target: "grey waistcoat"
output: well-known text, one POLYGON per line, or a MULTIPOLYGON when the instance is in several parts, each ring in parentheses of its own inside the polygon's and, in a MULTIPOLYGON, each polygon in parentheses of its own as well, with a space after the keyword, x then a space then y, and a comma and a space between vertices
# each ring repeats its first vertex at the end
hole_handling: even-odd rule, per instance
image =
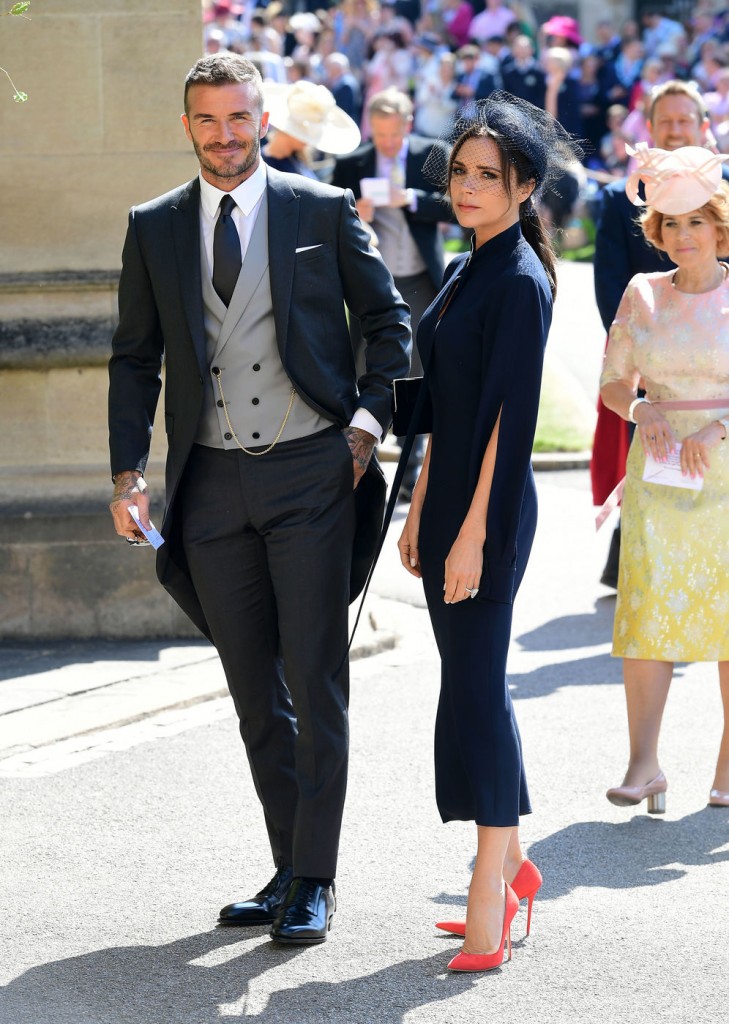
POLYGON ((412 236, 404 211, 399 208, 377 207, 374 214, 373 227, 378 238, 379 250, 386 265, 394 277, 403 277, 412 276, 427 271, 427 267, 412 236))
MULTIPOLYGON (((291 394, 291 383, 282 365, 276 338, 269 275, 267 197, 264 193, 242 267, 230 305, 227 309, 213 288, 205 253, 201 251, 202 269, 202 292, 209 373, 202 416, 195 441, 211 447, 234 449, 238 447, 227 422, 212 367, 219 368, 229 419, 241 444, 250 448, 270 444, 277 435, 286 414, 291 394)), ((311 434, 330 426, 332 422, 319 415, 297 395, 280 440, 285 441, 311 434)))

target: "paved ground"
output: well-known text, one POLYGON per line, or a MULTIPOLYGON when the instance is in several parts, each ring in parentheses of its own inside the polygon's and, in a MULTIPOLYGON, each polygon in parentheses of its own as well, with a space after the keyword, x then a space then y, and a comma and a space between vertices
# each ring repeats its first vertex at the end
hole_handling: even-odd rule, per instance
MULTIPOLYGON (((534 814, 523 820, 523 841, 545 876, 529 940, 523 938, 525 911, 516 919, 514 961, 485 976, 449 976, 444 969, 458 942, 435 932, 433 920, 463 914, 473 848, 473 826, 439 823, 432 794, 432 728, 438 685, 438 664, 419 585, 398 567, 395 552, 399 513, 374 582, 368 627, 353 667, 351 777, 338 878, 340 905, 330 939, 323 947, 286 951, 271 946, 265 930, 215 930, 218 907, 257 888, 270 874, 260 814, 218 665, 206 644, 83 644, 0 648, 0 951, 0 1024, 204 1024, 245 1018, 272 1024, 460 1024, 464 1022, 715 1022, 726 1020, 728 967, 729 812, 705 808, 721 723, 715 667, 698 664, 679 668, 664 724, 662 760, 670 785, 665 818, 607 804, 603 790, 621 778, 627 751, 620 665, 609 656, 614 598, 597 583, 609 536, 594 534, 586 470, 539 474, 541 529, 516 610, 510 676, 525 747, 534 814)), ((595 333, 585 342, 597 366, 602 341, 595 333)))

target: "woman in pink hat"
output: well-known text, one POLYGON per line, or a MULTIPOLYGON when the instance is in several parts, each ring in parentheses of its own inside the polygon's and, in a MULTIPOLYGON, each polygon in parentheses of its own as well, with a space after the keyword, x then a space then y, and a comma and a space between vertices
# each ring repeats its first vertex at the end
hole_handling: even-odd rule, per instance
POLYGON ((729 495, 729 266, 718 258, 729 251, 729 189, 721 177, 721 157, 695 146, 669 152, 641 145, 635 153, 638 166, 625 188, 635 205, 644 205, 637 192, 639 179, 644 182, 647 208, 641 222, 646 240, 669 256, 679 269, 635 276, 627 288, 611 328, 600 392, 605 406, 637 425, 628 460, 622 507, 622 541, 612 654, 623 658, 630 747, 629 765, 622 784, 607 791, 607 799, 619 806, 633 806, 647 798, 648 813, 664 813, 667 783, 658 760, 659 731, 675 662, 718 661, 725 727, 708 804, 729 807, 729 546, 726 526, 729 495), (647 397, 637 398, 639 382, 647 397))
POLYGON ((542 26, 542 31, 549 40, 551 46, 572 46, 578 48, 583 42, 578 22, 573 18, 567 16, 555 15, 542 26))

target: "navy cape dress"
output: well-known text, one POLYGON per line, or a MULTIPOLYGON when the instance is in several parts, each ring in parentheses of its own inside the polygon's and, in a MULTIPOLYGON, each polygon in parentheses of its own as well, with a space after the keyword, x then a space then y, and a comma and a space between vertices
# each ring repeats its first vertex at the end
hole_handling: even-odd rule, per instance
POLYGON ((420 322, 417 341, 427 376, 434 414, 428 482, 420 524, 419 547, 425 594, 442 664, 441 690, 435 733, 436 800, 443 820, 475 820, 480 826, 517 826, 519 815, 530 811, 519 733, 506 680, 506 662, 511 630, 512 602, 526 567, 536 527, 536 493, 530 457, 536 427, 544 350, 552 316, 552 298, 544 267, 516 224, 448 266, 444 286, 420 322), (489 499, 483 569, 477 597, 450 606, 443 602, 444 564, 470 506, 478 480, 484 453, 500 412, 501 417, 493 481, 489 499), (438 322, 452 285, 453 297, 438 322))

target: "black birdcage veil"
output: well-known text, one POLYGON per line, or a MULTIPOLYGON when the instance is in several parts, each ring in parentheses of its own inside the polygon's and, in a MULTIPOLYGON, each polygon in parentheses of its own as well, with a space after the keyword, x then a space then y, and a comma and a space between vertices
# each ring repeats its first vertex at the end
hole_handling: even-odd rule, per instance
POLYGON ((460 143, 454 164, 454 174, 469 174, 469 185, 479 189, 505 190, 502 176, 495 178, 490 175, 490 163, 474 165, 474 147, 469 147, 465 154, 469 159, 460 159, 460 149, 470 137, 493 138, 500 150, 506 153, 509 163, 517 167, 517 181, 530 180, 534 182, 533 199, 538 199, 544 191, 563 176, 571 164, 582 159, 584 151, 579 142, 570 136, 558 121, 545 111, 502 90, 475 104, 471 112, 457 117, 432 149, 423 169, 425 176, 446 193, 449 187, 449 165, 455 146, 460 143))

